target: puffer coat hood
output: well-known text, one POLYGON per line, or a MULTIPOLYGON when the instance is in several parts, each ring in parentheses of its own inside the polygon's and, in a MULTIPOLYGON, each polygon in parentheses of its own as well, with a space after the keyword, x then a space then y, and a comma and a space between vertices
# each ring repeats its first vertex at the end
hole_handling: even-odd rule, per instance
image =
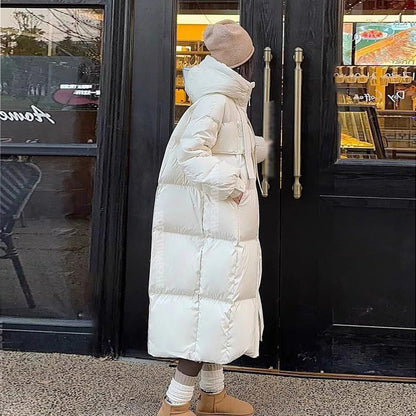
POLYGON ((210 56, 207 56, 199 65, 185 71, 185 89, 192 102, 195 102, 202 97, 208 94, 222 94, 232 99, 238 104, 245 107, 249 101, 252 91, 255 86, 255 82, 250 82, 246 80, 236 72, 224 64, 219 62, 210 56))
POLYGON ((185 113, 173 132, 166 149, 159 176, 154 206, 149 289, 150 304, 149 313, 148 352, 155 357, 181 358, 212 363, 227 364, 244 354, 256 358, 259 353, 259 343, 263 330, 262 308, 258 290, 261 276, 261 249, 258 237, 259 218, 258 197, 256 187, 256 162, 260 162, 258 149, 265 147, 264 140, 254 135, 246 113, 246 108, 254 83, 248 82, 236 72, 209 56, 199 65, 189 70, 185 76, 186 91, 194 103, 185 113), (242 192, 243 196, 239 204, 232 199, 242 192))

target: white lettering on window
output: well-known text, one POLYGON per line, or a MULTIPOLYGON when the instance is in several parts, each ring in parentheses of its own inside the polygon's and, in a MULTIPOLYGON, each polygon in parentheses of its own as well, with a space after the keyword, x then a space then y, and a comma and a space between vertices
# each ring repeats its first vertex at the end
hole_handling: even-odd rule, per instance
POLYGON ((403 100, 405 97, 405 91, 399 91, 392 95, 391 94, 387 94, 389 99, 394 102, 401 100, 403 100))
POLYGON ((34 119, 34 115, 32 113, 28 112, 25 113, 26 121, 33 121, 34 119))
POLYGON ((45 112, 32 104, 31 108, 32 112, 27 112, 23 113, 14 111, 15 112, 10 112, 0 111, 0 119, 3 121, 13 121, 11 122, 20 121, 25 121, 32 122, 35 120, 40 123, 47 119, 52 125, 56 123, 50 114, 45 112))

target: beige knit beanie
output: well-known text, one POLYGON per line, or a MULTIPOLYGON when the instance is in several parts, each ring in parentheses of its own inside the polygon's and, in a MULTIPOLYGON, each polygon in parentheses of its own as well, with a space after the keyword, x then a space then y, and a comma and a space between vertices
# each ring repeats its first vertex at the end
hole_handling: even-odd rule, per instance
POLYGON ((231 68, 235 68, 241 65, 250 59, 254 52, 254 47, 251 39, 248 33, 236 22, 227 19, 211 25, 207 26, 203 34, 203 39, 207 48, 215 59, 231 68))

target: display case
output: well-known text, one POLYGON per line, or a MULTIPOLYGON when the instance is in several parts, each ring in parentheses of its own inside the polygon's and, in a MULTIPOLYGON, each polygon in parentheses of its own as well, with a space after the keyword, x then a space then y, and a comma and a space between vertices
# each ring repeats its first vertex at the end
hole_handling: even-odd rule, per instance
MULTIPOLYGON (((378 63, 357 64, 353 59, 354 65, 342 66, 337 66, 333 77, 337 87, 337 103, 341 106, 368 106, 374 108, 379 122, 369 120, 368 122, 361 120, 366 115, 348 115, 342 120, 344 128, 340 152, 342 158, 350 157, 354 154, 360 158, 381 158, 383 154, 375 149, 357 150, 357 146, 366 146, 361 139, 355 143, 357 131, 350 131, 354 123, 358 125, 367 124, 378 124, 384 146, 384 156, 389 159, 416 159, 416 66, 409 63, 396 64, 378 63)), ((396 49, 402 53, 412 49, 407 47, 396 49)), ((407 35, 403 35, 404 31, 394 36, 404 36, 404 40, 409 40, 407 35)), ((383 40, 372 39, 372 42, 382 45, 383 40)), ((371 59, 382 59, 382 56, 371 55, 371 59)), ((392 31, 383 25, 386 34, 392 31)), ((345 34, 350 39, 349 31, 345 34)), ((408 33, 416 32, 415 28, 408 33)), ((368 49, 363 47, 363 51, 368 49)))
POLYGON ((340 158, 380 159, 385 158, 385 143, 382 136, 379 125, 376 110, 374 106, 366 105, 338 105, 338 114, 341 134, 340 143, 340 158))
POLYGON ((408 111, 386 110, 386 111, 377 111, 381 131, 387 145, 385 150, 388 158, 397 159, 403 158, 410 159, 408 158, 416 159, 416 111, 408 111))

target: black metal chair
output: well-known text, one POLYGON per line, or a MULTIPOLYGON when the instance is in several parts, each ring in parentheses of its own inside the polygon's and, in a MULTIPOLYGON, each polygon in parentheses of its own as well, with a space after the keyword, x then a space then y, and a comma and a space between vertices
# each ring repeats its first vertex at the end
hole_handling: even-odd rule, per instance
POLYGON ((15 271, 29 308, 35 308, 35 303, 24 273, 22 265, 12 239, 13 229, 16 221, 21 215, 23 210, 40 180, 41 176, 41 171, 37 166, 31 163, 1 159, 0 164, 0 241, 5 245, 0 247, 5 253, 0 259, 8 259, 12 260, 15 271))

